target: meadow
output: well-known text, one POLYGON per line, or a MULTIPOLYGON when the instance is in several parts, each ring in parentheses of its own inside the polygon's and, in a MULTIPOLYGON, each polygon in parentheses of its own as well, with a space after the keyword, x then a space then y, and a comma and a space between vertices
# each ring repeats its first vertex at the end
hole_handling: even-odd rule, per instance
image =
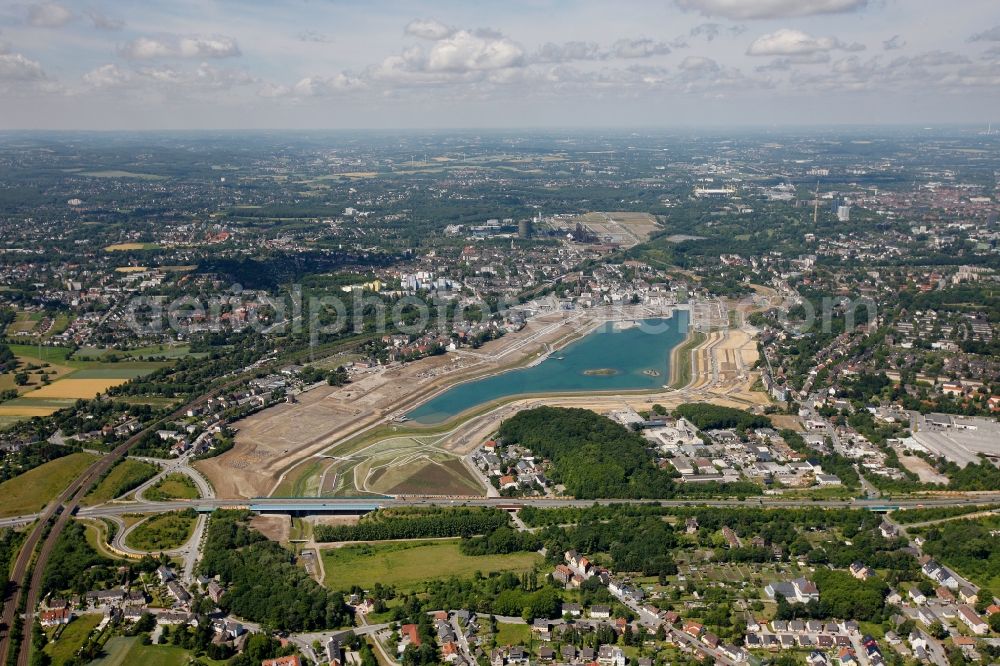
POLYGON ((529 572, 544 561, 537 553, 519 553, 504 555, 467 556, 459 552, 459 539, 426 541, 393 541, 374 544, 356 544, 337 548, 321 550, 325 572, 325 585, 332 589, 347 589, 355 584, 370 590, 376 582, 394 586, 401 591, 418 589, 425 581, 455 576, 462 577, 471 576, 477 572, 486 573, 508 571, 529 572))
POLYGON ((143 645, 138 637, 125 637, 117 636, 110 639, 104 647, 104 657, 91 662, 92 666, 130 666, 138 664, 145 666, 184 666, 190 662, 191 652, 178 646, 168 645, 143 645))
POLYGON ((142 494, 145 499, 153 501, 163 501, 177 499, 194 499, 199 497, 199 492, 194 482, 184 473, 174 473, 166 476, 142 494))
POLYGON ((142 551, 153 552, 176 549, 188 541, 193 531, 197 517, 196 513, 192 510, 160 514, 152 517, 138 525, 125 536, 125 545, 131 548, 142 551))
POLYGON ((91 505, 106 502, 116 498, 128 492, 154 476, 159 472, 159 468, 152 464, 136 460, 126 459, 113 467, 110 471, 82 500, 82 504, 91 505))
POLYGON ((53 460, 0 484, 0 517, 6 517, 36 513, 61 492, 92 463, 97 459, 96 455, 79 452, 53 460))

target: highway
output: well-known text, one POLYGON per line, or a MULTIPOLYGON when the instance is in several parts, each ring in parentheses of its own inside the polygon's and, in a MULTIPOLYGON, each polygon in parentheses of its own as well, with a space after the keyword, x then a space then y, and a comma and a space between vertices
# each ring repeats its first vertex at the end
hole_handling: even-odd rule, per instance
POLYGON ((239 381, 235 380, 186 404, 167 416, 153 423, 121 444, 108 454, 94 462, 36 517, 40 519, 29 532, 15 562, 10 578, 14 590, 4 603, 0 626, 4 633, 0 640, 0 663, 9 663, 8 658, 11 650, 17 650, 17 666, 28 666, 31 648, 30 635, 35 612, 40 596, 42 579, 48 559, 63 528, 79 508, 80 499, 146 434, 154 431, 161 424, 180 417, 190 408, 199 406, 218 393, 227 390, 239 381), (10 632, 23 598, 25 602, 23 638, 19 646, 11 645, 10 632), (47 525, 54 516, 56 521, 46 533, 47 525), (25 584, 30 568, 31 576, 26 588, 25 584), (42 543, 33 561, 38 543, 42 543))
POLYGON ((583 508, 597 505, 632 504, 645 504, 666 506, 749 507, 779 508, 786 507, 855 508, 869 509, 885 507, 916 508, 971 504, 982 505, 1000 503, 1000 491, 956 497, 888 500, 880 499, 831 500, 789 499, 758 497, 744 499, 692 500, 642 500, 620 499, 588 500, 528 498, 519 499, 476 497, 453 498, 431 497, 357 498, 306 498, 204 499, 149 502, 113 503, 84 508, 79 511, 80 517, 95 517, 119 515, 126 513, 161 513, 190 507, 203 511, 235 507, 260 509, 281 512, 285 510, 318 511, 342 511, 347 512, 377 508, 438 505, 501 507, 505 508, 522 507, 550 508, 571 507, 583 508))
MULTIPOLYGON (((79 509, 78 516, 88 518, 113 517, 131 513, 153 514, 192 508, 204 512, 222 508, 252 508, 280 513, 286 511, 319 512, 326 511, 357 512, 382 508, 445 505, 512 508, 517 507, 554 508, 569 507, 584 508, 596 505, 633 504, 645 504, 672 507, 743 507, 788 508, 801 507, 874 509, 886 507, 906 509, 961 505, 966 504, 987 505, 1000 503, 1000 491, 955 496, 890 500, 877 498, 842 500, 785 499, 773 497, 753 497, 742 500, 737 499, 647 500, 624 499, 580 500, 572 499, 469 497, 420 497, 416 496, 383 498, 273 498, 235 499, 213 498, 165 501, 113 502, 79 509)), ((0 527, 22 525, 38 519, 47 514, 29 514, 0 519, 0 527)))

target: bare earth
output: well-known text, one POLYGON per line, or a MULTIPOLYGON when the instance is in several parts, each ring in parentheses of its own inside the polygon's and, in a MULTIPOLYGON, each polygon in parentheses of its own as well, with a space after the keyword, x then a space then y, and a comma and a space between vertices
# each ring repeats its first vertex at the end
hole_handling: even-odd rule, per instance
MULTIPOLYGON (((552 313, 532 319, 523 330, 488 343, 478 350, 464 350, 403 365, 368 371, 343 388, 322 386, 298 397, 298 403, 277 405, 234 424, 238 432, 233 450, 194 464, 212 482, 218 497, 243 498, 270 495, 285 476, 304 475, 311 464, 318 476, 327 465, 319 456, 331 446, 398 417, 423 400, 461 380, 483 376, 511 366, 525 364, 583 334, 609 314, 595 309, 552 313)), ((520 410, 542 404, 581 407, 605 413, 628 405, 643 411, 657 403, 669 407, 692 401, 703 401, 745 409, 770 403, 765 394, 749 390, 757 376, 750 368, 757 358, 756 342, 750 330, 732 329, 711 332, 705 343, 692 352, 692 383, 684 389, 651 394, 625 394, 614 396, 547 396, 513 401, 467 420, 436 443, 440 449, 460 455, 469 452, 495 431, 501 421, 520 410)), ((728 318, 726 306, 712 305, 692 311, 692 325, 717 325, 728 318)), ((651 316, 648 311, 636 310, 636 317, 651 316)))
POLYGON ((271 540, 282 543, 287 543, 290 535, 291 520, 290 516, 284 515, 255 515, 250 522, 250 526, 260 532, 266 537, 271 540))
POLYGON ((319 453, 334 443, 365 428, 394 419, 419 402, 457 381, 491 373, 511 365, 521 365, 546 352, 566 338, 579 336, 600 319, 600 313, 592 311, 553 312, 533 319, 525 328, 488 343, 476 351, 466 350, 366 372, 344 387, 323 386, 298 396, 298 403, 277 405, 233 424, 237 434, 235 448, 217 457, 197 462, 195 467, 210 479, 219 497, 253 497, 270 494, 284 471, 319 453))

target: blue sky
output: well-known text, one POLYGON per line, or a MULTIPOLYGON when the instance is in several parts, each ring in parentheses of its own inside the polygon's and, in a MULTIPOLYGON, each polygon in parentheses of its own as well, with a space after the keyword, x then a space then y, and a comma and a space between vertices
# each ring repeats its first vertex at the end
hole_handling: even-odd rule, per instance
POLYGON ((105 129, 514 127, 987 123, 1000 103, 1000 1, 982 0, 705 0, 616 1, 522 0, 499 2, 365 2, 350 0, 183 0, 31 2, 0 0, 0 128, 105 129))

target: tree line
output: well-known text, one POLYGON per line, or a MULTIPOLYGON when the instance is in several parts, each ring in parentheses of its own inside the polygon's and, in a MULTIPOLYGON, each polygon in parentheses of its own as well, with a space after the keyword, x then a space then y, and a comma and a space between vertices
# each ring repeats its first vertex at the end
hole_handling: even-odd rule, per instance
POLYGON ((368 541, 436 537, 467 537, 492 533, 496 530, 509 525, 510 519, 507 513, 499 509, 458 507, 403 512, 382 510, 366 515, 355 525, 315 525, 314 537, 317 542, 350 541, 368 541))

